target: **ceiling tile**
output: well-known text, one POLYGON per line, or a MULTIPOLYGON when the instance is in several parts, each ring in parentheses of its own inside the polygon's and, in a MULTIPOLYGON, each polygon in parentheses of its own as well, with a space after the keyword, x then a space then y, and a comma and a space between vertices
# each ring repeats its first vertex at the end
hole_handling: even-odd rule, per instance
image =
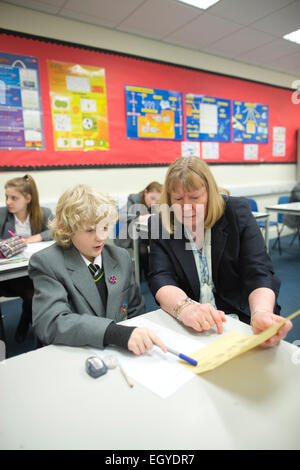
POLYGON ((126 32, 141 36, 152 38, 168 43, 192 49, 200 50, 221 57, 227 57, 237 61, 247 63, 293 75, 300 75, 300 61, 299 54, 300 46, 282 39, 283 34, 288 33, 300 27, 300 0, 221 0, 207 10, 201 10, 174 0, 7 0, 3 2, 51 14, 126 32))
POLYGON ((209 8, 209 13, 220 17, 227 18, 240 24, 247 25, 279 9, 284 7, 295 1, 293 0, 250 0, 246 1, 236 0, 223 0, 209 8))
POLYGON ((246 27, 241 29, 218 41, 213 43, 205 49, 206 51, 221 52, 228 54, 231 57, 238 56, 243 53, 250 50, 262 45, 266 43, 270 43, 274 40, 273 36, 246 27))
POLYGON ((170 0, 148 0, 134 12, 118 25, 117 29, 120 30, 155 38, 161 38, 166 36, 202 14, 200 10, 194 8, 190 8, 183 4, 170 0))
POLYGON ((272 42, 256 48, 249 51, 240 55, 240 59, 251 60, 255 60, 261 63, 269 63, 285 55, 297 53, 299 49, 298 45, 286 40, 282 39, 278 39, 272 42))
POLYGON ((276 63, 280 66, 290 66, 300 69, 300 52, 299 52, 292 54, 281 57, 277 59, 276 58, 276 63))
POLYGON ((205 13, 195 20, 186 25, 175 32, 165 37, 164 40, 171 43, 199 49, 239 29, 241 26, 230 21, 215 17, 209 14, 205 13))
POLYGON ((282 37, 283 35, 293 31, 300 28, 300 1, 298 0, 288 6, 257 21, 252 24, 251 27, 274 35, 278 37, 282 37))
POLYGON ((6 3, 10 3, 10 4, 32 9, 35 10, 47 13, 54 14, 58 13, 61 8, 65 2, 65 0, 7 0, 6 3))
POLYGON ((82 16, 82 21, 86 21, 86 18, 94 19, 94 21, 88 20, 96 24, 107 26, 116 26, 142 4, 145 0, 91 0, 68 0, 66 3, 64 8, 60 11, 61 16, 67 16, 65 17, 80 19, 82 16))

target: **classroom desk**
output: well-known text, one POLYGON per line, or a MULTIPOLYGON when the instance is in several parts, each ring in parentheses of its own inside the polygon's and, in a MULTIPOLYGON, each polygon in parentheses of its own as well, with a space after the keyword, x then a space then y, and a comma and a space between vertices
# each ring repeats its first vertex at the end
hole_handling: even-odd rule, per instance
MULTIPOLYGON (((28 264, 30 257, 33 253, 41 250, 54 243, 54 241, 49 241, 45 242, 42 242, 30 244, 25 248, 24 252, 21 253, 15 256, 18 257, 24 257, 28 258, 24 261, 18 262, 10 261, 5 264, 0 264, 0 284, 2 280, 3 281, 24 277, 28 275, 28 264)), ((4 326, 0 306, 0 340, 5 338, 4 326)))
MULTIPOLYGON (((92 353, 86 348, 76 348, 64 346, 49 346, 0 362, 0 449, 104 449, 108 450, 143 449, 184 449, 300 449, 300 404, 299 400, 300 378, 300 363, 292 360, 292 355, 299 350, 293 345, 283 341, 278 347, 265 350, 256 348, 212 371, 193 378, 168 398, 163 399, 135 381, 134 387, 130 388, 118 370, 111 370, 104 376, 94 380, 85 373, 85 360, 92 353)), ((214 332, 198 333, 190 331, 160 309, 144 316, 150 320, 206 344, 220 337, 214 332)), ((251 327, 229 317, 224 327, 224 333, 234 330, 246 333, 251 333, 251 327)))
MULTIPOLYGON (((148 222, 138 222, 138 221, 134 223, 135 238, 134 236, 133 241, 133 257, 134 265, 135 279, 137 284, 140 285, 140 274, 139 259, 138 236, 139 233, 144 234, 148 234, 148 222)), ((265 212, 252 212, 253 216, 258 220, 264 221, 265 225, 264 233, 264 237, 267 250, 268 253, 269 249, 269 213, 265 212)))
POLYGON ((266 206, 265 209, 269 212, 273 212, 285 214, 289 214, 293 215, 300 216, 300 202, 291 202, 291 203, 272 205, 274 206, 266 206))
POLYGON ((263 221, 265 225, 264 228, 264 236, 267 253, 269 250, 269 213, 265 212, 255 212, 253 211, 252 213, 256 220, 259 221, 263 221))
POLYGON ((55 242, 53 241, 43 242, 35 243, 27 245, 26 249, 21 253, 15 256, 19 257, 23 256, 27 258, 25 261, 17 262, 9 262, 6 264, 0 264, 0 282, 6 280, 27 276, 28 274, 28 263, 31 255, 36 252, 41 250, 49 246, 55 242))

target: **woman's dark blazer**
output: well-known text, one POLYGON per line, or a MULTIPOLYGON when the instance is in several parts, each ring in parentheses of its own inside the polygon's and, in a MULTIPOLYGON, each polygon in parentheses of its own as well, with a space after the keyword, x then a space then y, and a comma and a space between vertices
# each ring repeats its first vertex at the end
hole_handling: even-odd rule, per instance
MULTIPOLYGON (((9 231, 15 232, 15 222, 14 215, 10 213, 6 207, 0 207, 0 239, 6 239, 11 237, 9 231)), ((48 241, 52 239, 50 232, 48 228, 48 221, 53 219, 53 216, 49 208, 42 207, 43 215, 42 225, 42 229, 40 233, 42 237, 43 241, 48 241)), ((31 230, 33 235, 37 234, 33 230, 30 219, 31 230)))
MULTIPOLYGON (((230 197, 225 197, 226 207, 223 216, 216 222, 211 231, 211 242, 212 272, 215 289, 214 293, 217 308, 227 313, 237 313, 241 319, 245 316, 250 319, 248 296, 255 288, 264 287, 274 290, 277 299, 281 281, 275 276, 272 263, 267 253, 264 240, 257 223, 250 210, 248 200, 244 198, 230 197)), ((186 248, 188 241, 184 236, 180 239, 175 239, 173 235, 169 235, 162 227, 160 216, 154 215, 149 220, 150 253, 149 260, 150 265, 149 282, 151 291, 154 296, 162 286, 169 285, 180 287, 192 299, 199 301, 200 293, 200 285, 192 250, 186 248), (155 236, 159 229, 159 237, 155 236)), ((280 307, 276 304, 275 313, 280 313, 280 307)))

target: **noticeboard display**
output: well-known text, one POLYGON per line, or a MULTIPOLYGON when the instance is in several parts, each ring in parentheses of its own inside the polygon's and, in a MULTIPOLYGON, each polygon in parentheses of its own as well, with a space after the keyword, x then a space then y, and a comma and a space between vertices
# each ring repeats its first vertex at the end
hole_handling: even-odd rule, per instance
POLYGON ((14 32, 0 32, 1 40, 0 63, 0 168, 4 169, 145 166, 167 165, 183 155, 194 154, 214 165, 220 163, 289 163, 297 161, 297 131, 300 126, 299 106, 292 99, 294 90, 168 63, 161 62, 85 46, 30 36, 14 32), (67 64, 59 76, 50 71, 51 65, 67 64), (17 76, 9 78, 8 70, 17 76))

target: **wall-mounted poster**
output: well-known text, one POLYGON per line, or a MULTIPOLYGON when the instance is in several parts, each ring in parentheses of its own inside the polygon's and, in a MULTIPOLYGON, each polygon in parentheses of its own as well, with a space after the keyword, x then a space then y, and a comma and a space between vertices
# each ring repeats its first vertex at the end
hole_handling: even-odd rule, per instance
POLYGON ((268 131, 269 107, 266 105, 254 103, 238 101, 233 101, 233 115, 232 119, 233 135, 233 142, 250 143, 268 143, 268 131))
POLYGON ((41 99, 40 88, 38 59, 33 57, 0 52, 0 149, 40 149, 44 148, 41 99))
POLYGON ((125 85, 126 109, 127 133, 127 138, 183 140, 183 124, 182 101, 182 96, 179 92, 146 88, 134 86, 125 85))
POLYGON ((278 126, 274 126, 273 129, 273 146, 272 155, 275 157, 284 157, 286 153, 286 128, 284 127, 278 126))
POLYGON ((230 100, 189 93, 185 95, 186 111, 186 135, 188 140, 201 140, 208 141, 229 142, 230 140, 231 127, 230 118, 230 100))
POLYGON ((198 142, 182 141, 181 144, 181 156, 184 157, 199 157, 200 159, 200 143, 198 142))
POLYGON ((105 78, 105 69, 101 68, 76 64, 52 61, 48 61, 48 65, 52 118, 55 150, 105 150, 109 149, 106 93, 105 78))

